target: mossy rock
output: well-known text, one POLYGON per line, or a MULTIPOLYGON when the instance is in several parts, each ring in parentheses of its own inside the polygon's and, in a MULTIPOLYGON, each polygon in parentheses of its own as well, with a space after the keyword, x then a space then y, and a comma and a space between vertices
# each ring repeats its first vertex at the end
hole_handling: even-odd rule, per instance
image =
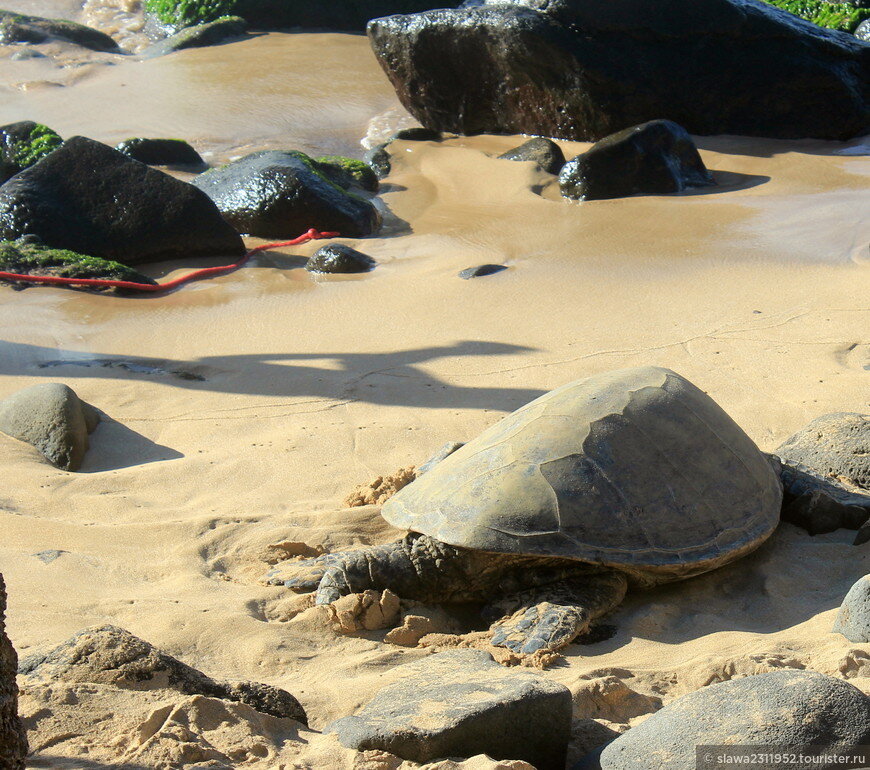
POLYGON ((827 2, 823 0, 764 0, 772 5, 823 27, 852 33, 863 20, 870 18, 870 8, 861 8, 852 3, 843 3, 827 2))
MULTIPOLYGON (((50 248, 38 243, 30 243, 23 239, 15 241, 0 241, 0 271, 5 272, 38 276, 56 276, 74 278, 119 280, 156 285, 154 280, 128 267, 117 262, 81 254, 70 250, 50 248)), ((24 287, 33 284, 6 282, 18 287, 24 287)), ((89 290, 106 291, 92 286, 89 290)))
POLYGON ((0 43, 41 43, 51 38, 58 38, 94 51, 120 53, 117 44, 111 37, 93 28, 67 20, 43 18, 0 9, 0 43))
POLYGON ((371 168, 364 161, 342 156, 321 156, 314 160, 320 171, 334 182, 345 189, 354 185, 371 192, 377 192, 379 185, 378 177, 371 168))
POLYGON ((248 22, 243 18, 236 16, 222 16, 215 20, 183 28, 168 37, 153 44, 140 53, 143 58, 153 58, 188 48, 201 47, 216 45, 244 37, 248 28, 248 22))
POLYGON ((31 121, 22 121, 0 127, 0 185, 15 174, 32 165, 63 144, 61 137, 47 126, 31 121))

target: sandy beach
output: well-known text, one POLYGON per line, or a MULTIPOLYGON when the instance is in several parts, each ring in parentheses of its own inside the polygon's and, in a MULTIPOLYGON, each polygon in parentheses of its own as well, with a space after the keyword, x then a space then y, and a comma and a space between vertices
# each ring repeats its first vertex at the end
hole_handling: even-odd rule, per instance
MULTIPOLYGON (((29 732, 32 768, 226 767, 205 754, 179 766, 169 725, 181 713, 221 752, 236 751, 233 767, 389 769, 400 766, 384 755, 348 751, 319 729, 356 709, 396 675, 396 666, 434 652, 384 643, 385 630, 338 635, 321 607, 297 613, 288 590, 262 585, 272 544, 289 542, 329 551, 352 545, 389 542, 399 536, 371 506, 347 509, 342 501, 359 483, 423 461, 447 441, 467 441, 506 414, 558 385, 607 370, 645 365, 670 367, 704 389, 766 452, 822 413, 870 411, 870 220, 867 215, 870 144, 699 136, 696 143, 719 185, 684 194, 570 203, 535 165, 495 159, 524 137, 480 136, 398 144, 378 201, 386 226, 365 240, 340 239, 377 259, 377 269, 363 276, 314 276, 301 268, 320 243, 266 252, 237 272, 144 300, 53 289, 3 290, 0 312, 0 397, 41 382, 64 382, 104 414, 80 473, 63 472, 47 464, 33 447, 1 434, 0 565, 9 592, 8 632, 21 657, 54 646, 82 628, 113 623, 215 677, 264 681, 294 693, 308 713, 311 729, 236 713, 218 718, 205 706, 168 691, 121 692, 104 685, 22 685, 21 712, 29 732), (482 263, 502 263, 510 269, 482 279, 459 280, 458 271, 482 263), (177 709, 161 728, 148 719, 169 704, 177 709), (61 552, 51 561, 34 556, 49 549, 61 552)), ((215 164, 264 148, 361 155, 363 137, 410 123, 361 35, 271 33, 230 45, 184 51, 157 60, 53 69, 46 61, 0 61, 0 123, 32 118, 67 136, 79 134, 112 144, 130 136, 183 136, 215 164)), ((649 698, 667 701, 716 681, 778 668, 805 668, 843 677, 870 694, 870 648, 830 633, 836 609, 852 583, 868 571, 870 557, 847 530, 813 537, 785 522, 758 552, 709 575, 631 596, 609 620, 619 631, 605 642, 567 647, 562 661, 540 673, 571 688, 577 706, 598 697, 599 719, 576 719, 569 759, 582 757, 597 729, 621 731, 650 714, 649 698), (640 695, 628 697, 608 676, 640 695)), ((161 280, 207 262, 145 265, 145 272, 161 280)), ((529 765, 477 759, 438 768, 521 768, 529 765)), ((559 141, 569 159, 589 145, 559 141)))

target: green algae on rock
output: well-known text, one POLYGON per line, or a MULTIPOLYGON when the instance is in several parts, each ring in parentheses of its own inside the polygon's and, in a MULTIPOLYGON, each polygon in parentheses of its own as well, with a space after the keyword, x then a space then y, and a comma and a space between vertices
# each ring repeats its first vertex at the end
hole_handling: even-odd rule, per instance
POLYGON ((21 121, 0 127, 0 184, 18 172, 32 165, 63 144, 61 137, 47 126, 31 121, 21 121))
POLYGON ((139 283, 156 284, 154 280, 128 267, 117 262, 81 254, 71 250, 50 248, 45 245, 18 240, 19 241, 0 241, 0 271, 12 273, 39 276, 55 276, 73 278, 86 278, 130 281, 139 283))
POLYGON ((323 175, 327 176, 332 181, 345 189, 352 185, 356 185, 365 190, 376 193, 379 188, 379 182, 376 174, 364 161, 342 156, 322 156, 313 160, 323 175))
POLYGON ((823 27, 846 32, 853 32, 863 20, 870 18, 870 8, 861 8, 857 4, 845 2, 828 2, 824 0, 765 0, 765 2, 796 15, 823 27))
POLYGON ((188 48, 203 47, 220 44, 230 40, 244 37, 249 25, 246 20, 237 16, 221 16, 216 20, 182 28, 174 34, 153 44, 140 53, 143 58, 153 58, 188 48))

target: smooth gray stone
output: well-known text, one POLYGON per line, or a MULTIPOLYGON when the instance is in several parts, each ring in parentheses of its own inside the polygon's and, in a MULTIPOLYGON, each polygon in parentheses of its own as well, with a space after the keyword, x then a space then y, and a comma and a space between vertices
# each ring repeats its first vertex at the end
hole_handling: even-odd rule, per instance
POLYGON ((36 447, 50 463, 61 469, 73 471, 80 467, 88 446, 88 434, 93 431, 99 421, 99 414, 93 407, 81 401, 72 389, 62 383, 45 383, 28 387, 13 394, 0 402, 0 431, 36 447))
POLYGON ((832 631, 843 635, 850 641, 857 643, 865 643, 870 642, 870 576, 864 576, 853 585, 845 597, 838 612, 832 631))
MULTIPOLYGON (((813 746, 817 752, 845 750, 870 742, 870 699, 854 686, 840 679, 813 671, 784 670, 713 684, 677 699, 609 744, 601 752, 599 760, 601 770, 696 770, 696 746, 731 744, 754 746, 813 746)), ((818 765, 819 769, 837 767, 835 763, 818 765)), ((580 767, 595 768, 595 763, 590 761, 580 767)))
POLYGON ((558 175, 566 160, 560 147, 552 140, 542 137, 536 137, 500 155, 499 159, 519 161, 535 161, 541 169, 551 174, 558 175))
POLYGON ((325 728, 324 732, 335 732, 343 746, 360 750, 377 749, 390 752, 404 759, 422 763, 441 757, 468 757, 483 753, 495 759, 522 759, 532 764, 539 770, 563 770, 570 731, 572 703, 570 693, 565 687, 530 672, 505 669, 493 661, 489 654, 478 650, 460 650, 440 653, 402 667, 403 679, 385 687, 355 715, 340 719, 325 728))
POLYGON ((476 266, 470 267, 463 270, 458 273, 458 277, 466 280, 478 277, 484 277, 509 269, 505 266, 496 264, 483 264, 476 266))

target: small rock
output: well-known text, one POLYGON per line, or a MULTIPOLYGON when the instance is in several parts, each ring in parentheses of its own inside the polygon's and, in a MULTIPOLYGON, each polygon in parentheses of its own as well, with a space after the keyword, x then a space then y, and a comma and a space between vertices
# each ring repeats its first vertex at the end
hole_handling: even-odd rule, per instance
POLYGON ((202 158, 191 145, 181 139, 164 139, 132 138, 119 143, 115 149, 131 158, 147 165, 167 165, 194 166, 201 167, 206 165, 202 158))
POLYGON ((505 265, 491 264, 483 264, 474 267, 470 267, 463 270, 458 274, 459 277, 466 280, 477 277, 481 277, 491 275, 502 271, 508 269, 505 265))
POLYGON ((565 164, 559 175, 560 188, 563 196, 579 200, 590 200, 616 198, 636 194, 662 194, 679 192, 689 187, 708 186, 714 183, 689 135, 682 127, 671 121, 657 120, 635 126, 606 137, 597 142, 584 153, 565 164))
POLYGON ((245 36, 249 25, 243 18, 236 16, 223 16, 213 21, 183 28, 174 34, 153 44, 140 53, 143 58, 152 58, 189 48, 212 46, 245 36))
POLYGON ((169 688, 188 695, 201 695, 243 703, 265 714, 281 718, 291 718, 307 725, 307 718, 302 707, 290 693, 272 686, 256 682, 227 682, 216 680, 166 654, 122 628, 106 625, 82 630, 47 653, 31 655, 21 661, 18 672, 42 681, 81 682, 112 685, 124 689, 144 689, 149 682, 153 688, 169 688))
MULTIPOLYGON (((870 737, 870 699, 854 686, 842 680, 813 671, 781 670, 713 684, 677 699, 604 747, 596 762, 594 757, 585 758, 578 767, 610 770, 696 770, 696 746, 731 744, 747 746, 811 746, 819 751, 844 751, 867 742, 870 737)), ((833 768, 835 764, 825 764, 818 767, 833 768)))
POLYGON ((294 237, 313 227, 326 231, 336 231, 347 237, 364 237, 380 227, 380 216, 374 206, 366 200, 346 192, 325 177, 311 158, 300 152, 265 151, 252 154, 218 169, 213 169, 194 178, 192 184, 207 194, 215 203, 225 218, 241 232, 268 238, 294 237))
POLYGON ((47 126, 31 121, 21 121, 0 127, 0 184, 24 169, 29 167, 59 147, 62 143, 61 137, 47 126))
POLYGON ((367 152, 364 157, 364 162, 370 166, 379 179, 383 179, 391 173, 391 157, 386 144, 382 144, 374 147, 367 152))
POLYGON ((401 129, 393 134, 388 141, 404 140, 402 141, 429 141, 440 142, 442 139, 442 133, 436 130, 423 127, 412 127, 401 129))
POLYGON ((25 761, 28 751, 28 745, 25 731, 18 716, 18 690, 16 679, 18 664, 17 654, 6 633, 5 626, 5 615, 7 600, 5 585, 2 574, 0 574, 0 766, 5 770, 24 770, 25 761))
POLYGON ((416 476, 420 476, 433 468, 439 463, 464 445, 464 442, 448 442, 443 445, 426 461, 416 469, 416 476))
POLYGON ((854 34, 857 39, 866 42, 870 42, 870 19, 866 19, 861 22, 855 30, 854 34))
POLYGON ((28 43, 41 43, 53 38, 64 40, 94 51, 120 53, 117 45, 111 37, 95 29, 74 22, 58 19, 50 19, 27 15, 0 9, 0 43, 4 44, 21 42, 28 43))
POLYGON ((501 159, 517 161, 535 161, 542 170, 555 175, 559 174, 566 161, 562 150, 556 143, 549 139, 541 137, 531 139, 523 144, 498 156, 501 159))
POLYGON ((0 187, 0 239, 13 240, 24 234, 35 234, 45 245, 131 265, 153 261, 204 256, 240 256, 246 253, 242 239, 223 218, 211 200, 195 187, 135 161, 101 143, 82 137, 74 137, 0 187))
POLYGON ((865 643, 870 642, 870 576, 863 576, 849 590, 838 612, 832 631, 843 635, 850 641, 857 643, 865 643))
POLYGON ((73 471, 79 468, 88 447, 88 434, 93 431, 99 421, 99 414, 93 407, 81 401, 72 389, 60 383, 45 383, 32 386, 19 391, 0 402, 0 431, 36 447, 50 463, 61 469, 73 471))
POLYGON ((440 653, 402 667, 403 677, 398 681, 385 687, 355 715, 340 719, 325 728, 324 732, 336 732, 342 745, 358 750, 379 749, 415 762, 425 762, 441 757, 469 757, 484 753, 495 759, 522 759, 542 770, 563 770, 571 722, 571 699, 569 691, 561 685, 531 673, 506 670, 494 662, 489 654, 478 650, 462 650, 440 653))
POLYGON ((832 413, 817 418, 785 441, 775 451, 782 461, 780 474, 784 488, 782 518, 804 528, 811 534, 831 532, 841 527, 860 530, 854 543, 859 544, 870 540, 870 530, 862 527, 870 516, 870 416, 856 413, 832 413))
POLYGON ((369 192, 377 192, 379 188, 378 178, 373 169, 363 161, 343 156, 322 156, 315 159, 318 170, 335 183, 346 189, 356 186, 369 192))
POLYGON ((374 259, 346 245, 338 243, 331 243, 318 249, 306 264, 306 270, 312 272, 336 274, 341 273, 355 273, 366 272, 372 269, 376 264, 374 259))

